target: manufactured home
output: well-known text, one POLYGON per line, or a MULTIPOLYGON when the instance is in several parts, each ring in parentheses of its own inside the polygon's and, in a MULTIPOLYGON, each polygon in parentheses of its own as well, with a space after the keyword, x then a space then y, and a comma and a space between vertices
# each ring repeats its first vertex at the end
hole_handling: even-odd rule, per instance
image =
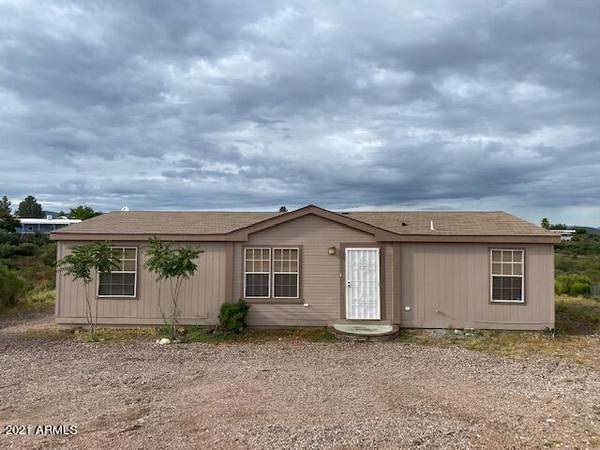
MULTIPOLYGON (((121 261, 119 270, 95 275, 92 295, 98 303, 99 323, 104 326, 153 326, 162 324, 160 302, 158 285, 154 275, 143 267, 149 239, 154 237, 203 250, 197 259, 198 271, 182 286, 180 324, 216 325, 221 304, 243 299, 251 305, 248 320, 249 326, 323 326, 339 323, 371 323, 413 328, 467 328, 536 330, 554 327, 554 272, 553 245, 561 241, 558 235, 504 212, 362 212, 338 213, 310 205, 291 212, 154 212, 128 211, 108 213, 53 232, 59 259, 67 255, 74 246, 93 241, 110 241, 121 261)), ((56 322, 65 325, 85 325, 83 285, 62 274, 57 274, 56 322)))
POLYGON ((65 217, 59 217, 55 218, 49 214, 46 218, 18 218, 20 224, 16 228, 16 233, 27 234, 48 234, 54 231, 65 227, 69 225, 81 222, 79 219, 69 219, 65 217))

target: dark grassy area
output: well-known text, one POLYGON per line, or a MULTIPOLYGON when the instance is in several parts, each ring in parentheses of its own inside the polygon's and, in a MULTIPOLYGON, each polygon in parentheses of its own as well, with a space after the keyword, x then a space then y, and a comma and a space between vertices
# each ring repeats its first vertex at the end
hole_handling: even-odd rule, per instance
POLYGON ((182 338, 182 342, 202 342, 206 343, 243 342, 250 342, 259 343, 273 341, 295 341, 318 342, 327 342, 334 341, 335 337, 325 328, 320 327, 310 328, 284 328, 262 329, 247 329, 243 332, 238 334, 226 334, 212 333, 207 329, 199 327, 190 328, 182 338))
POLYGON ((560 333, 567 335, 585 335, 596 334, 600 335, 600 299, 581 297, 574 297, 558 296, 556 300, 555 312, 556 328, 560 333))
MULTIPOLYGON (((325 327, 303 328, 246 329, 240 334, 233 333, 223 334, 204 327, 187 327, 180 339, 181 343, 231 344, 238 343, 262 343, 275 341, 296 342, 330 342, 336 339, 325 327)), ((166 333, 159 328, 100 328, 98 332, 98 342, 124 342, 144 339, 153 341, 162 338, 166 333)), ((58 340, 70 340, 89 341, 88 331, 81 329, 62 330, 54 326, 31 329, 23 333, 23 337, 35 339, 58 340)))
MULTIPOLYGON (((7 298, 0 298, 0 315, 17 315, 23 312, 49 309, 54 304, 55 294, 54 294, 56 275, 56 244, 48 240, 46 236, 33 235, 23 236, 11 233, 0 231, 0 266, 5 268, 24 285, 23 289, 10 289, 10 286, 4 286, 4 295, 11 295, 7 298)), ((15 283, 15 279, 4 279, 4 283, 15 283)))

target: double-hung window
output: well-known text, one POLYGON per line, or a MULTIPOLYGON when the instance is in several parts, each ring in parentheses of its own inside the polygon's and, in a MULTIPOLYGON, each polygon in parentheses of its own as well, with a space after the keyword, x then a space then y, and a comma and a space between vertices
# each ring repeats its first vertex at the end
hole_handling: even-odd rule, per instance
POLYGON ((273 248, 273 298, 299 298, 299 248, 273 248))
POLYGON ((270 298, 271 252, 271 248, 246 248, 244 259, 244 297, 253 298, 270 298))
POLYGON ((524 251, 521 249, 492 249, 490 253, 491 277, 491 302, 514 303, 524 303, 524 251))
POLYGON ((269 248, 250 247, 244 249, 244 298, 282 299, 299 298, 299 281, 300 262, 299 248, 291 247, 281 247, 269 248))
POLYGON ((136 297, 137 267, 137 248, 133 247, 113 247, 112 250, 117 262, 117 266, 109 273, 100 273, 98 281, 98 297, 136 297))

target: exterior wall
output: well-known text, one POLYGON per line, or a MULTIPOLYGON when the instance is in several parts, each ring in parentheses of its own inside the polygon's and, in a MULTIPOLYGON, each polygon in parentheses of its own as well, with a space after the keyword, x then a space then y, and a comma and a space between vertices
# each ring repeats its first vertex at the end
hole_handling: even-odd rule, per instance
MULTIPOLYGON (((359 243, 372 244, 376 243, 372 235, 339 224, 313 215, 308 215, 250 235, 248 243, 235 243, 234 248, 233 294, 235 299, 243 297, 243 247, 261 245, 272 246, 297 246, 301 248, 301 265, 300 269, 301 301, 293 304, 278 303, 275 299, 251 304, 248 320, 249 326, 322 326, 341 319, 340 245, 344 243, 359 243), (336 255, 328 255, 328 247, 336 246, 336 255)), ((388 289, 390 300, 384 303, 391 308, 392 289, 388 289)))
POLYGON ((401 326, 432 328, 459 327, 505 329, 542 329, 554 326, 554 271, 553 244, 515 245, 457 244, 396 244, 394 248, 400 252, 400 265, 401 281, 397 294, 401 305, 399 309, 401 326), (525 248, 525 304, 490 303, 490 274, 489 251, 491 247, 496 248, 525 248), (404 307, 411 307, 407 312, 404 307))
MULTIPOLYGON (((220 305, 231 298, 231 265, 232 243, 189 243, 203 250, 198 259, 198 269, 193 278, 183 282, 180 298, 180 307, 181 313, 180 324, 216 324, 220 305)), ((146 242, 120 242, 114 246, 138 246, 138 263, 137 294, 136 298, 98 298, 98 323, 108 325, 162 325, 163 321, 159 305, 159 288, 154 275, 143 268, 146 242)), ((83 283, 75 283, 67 275, 57 274, 57 285, 56 322, 64 324, 86 324, 85 313, 85 296, 83 283)), ((57 244, 58 259, 67 255, 74 244, 62 241, 57 244)), ((171 300, 164 287, 161 294, 163 309, 167 310, 171 300)), ((90 297, 96 300, 96 278, 90 285, 90 297)))
MULTIPOLYGON (((252 302, 247 323, 251 326, 322 326, 343 319, 344 263, 342 248, 357 245, 372 246, 377 245, 381 247, 382 320, 399 324, 404 327, 442 328, 457 327, 512 329, 541 329, 554 326, 554 273, 552 244, 501 245, 462 243, 377 243, 372 235, 314 215, 308 215, 250 235, 248 242, 210 242, 188 243, 204 250, 200 255, 196 275, 184 283, 180 299, 181 324, 216 324, 220 305, 224 302, 234 301, 243 296, 243 247, 248 246, 296 246, 301 248, 300 263, 300 299, 294 303, 282 303, 275 299, 252 302), (493 248, 525 248, 525 304, 490 304, 489 248, 493 248), (328 248, 333 246, 337 250, 335 255, 328 255, 328 248)), ((98 298, 99 323, 105 325, 161 325, 163 321, 159 306, 159 286, 153 275, 143 268, 146 242, 121 242, 119 245, 138 247, 137 297, 121 299, 98 298)), ((85 324, 83 284, 71 281, 70 277, 57 274, 56 322, 66 324, 85 324)), ((58 258, 65 256, 76 242, 59 241, 57 246, 58 258)), ((96 279, 90 285, 90 295, 96 299, 96 279)), ((163 306, 170 302, 163 289, 163 306)))

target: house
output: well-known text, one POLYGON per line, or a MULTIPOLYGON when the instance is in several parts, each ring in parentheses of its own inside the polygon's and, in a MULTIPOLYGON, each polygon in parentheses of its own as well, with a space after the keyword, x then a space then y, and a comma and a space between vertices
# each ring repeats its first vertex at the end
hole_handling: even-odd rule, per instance
POLYGON ((53 216, 49 215, 45 218, 17 218, 20 222, 20 226, 15 228, 17 233, 26 234, 48 234, 54 231, 72 224, 82 222, 78 219, 69 219, 65 217, 54 218, 53 216))
MULTIPOLYGON (((560 242, 560 236, 504 212, 365 212, 337 213, 311 205, 290 212, 112 212, 54 232, 59 259, 67 255, 73 246, 96 240, 110 240, 121 258, 120 270, 96 277, 93 294, 98 302, 99 324, 115 326, 162 325, 158 286, 154 276, 143 267, 149 238, 155 237, 202 249, 196 274, 182 287, 180 323, 206 325, 217 323, 220 304, 244 298, 251 305, 248 320, 250 326, 323 326, 334 323, 370 323, 429 328, 466 327, 493 329, 541 329, 554 326, 554 273, 553 244, 560 242)), ((85 324, 83 285, 64 275, 57 275, 56 321, 63 325, 85 324)))
POLYGON ((577 230, 567 229, 552 229, 554 230, 549 230, 560 236, 561 241, 571 241, 573 236, 577 233, 577 230))

